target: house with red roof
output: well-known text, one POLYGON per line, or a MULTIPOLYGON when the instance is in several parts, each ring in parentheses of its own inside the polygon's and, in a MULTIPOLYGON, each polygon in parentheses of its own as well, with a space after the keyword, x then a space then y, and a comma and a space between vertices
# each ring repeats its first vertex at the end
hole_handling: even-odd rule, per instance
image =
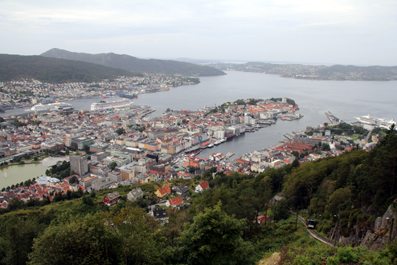
POLYGON ((159 188, 155 193, 157 197, 162 198, 170 194, 171 194, 171 183, 170 185, 169 183, 159 188))
POLYGON ((177 208, 182 206, 184 202, 182 197, 181 196, 177 196, 177 197, 172 198, 167 201, 166 204, 167 207, 172 207, 177 208))
POLYGON ((295 151, 299 153, 303 153, 305 151, 310 151, 314 148, 313 147, 312 145, 298 142, 291 141, 278 146, 273 150, 282 151, 286 151, 291 152, 295 151))
POLYGON ((202 180, 204 181, 200 181, 200 182, 195 188, 195 192, 198 193, 209 189, 209 185, 208 181, 202 180))
POLYGON ((104 197, 103 202, 106 206, 111 206, 117 204, 120 198, 120 194, 117 192, 111 192, 113 193, 109 193, 104 197))
POLYGON ((192 178, 192 174, 191 174, 188 172, 182 171, 178 171, 177 174, 178 178, 186 179, 190 179, 192 178))
POLYGON ((266 215, 261 215, 257 216, 257 223, 260 224, 266 223, 267 219, 268 219, 266 215))

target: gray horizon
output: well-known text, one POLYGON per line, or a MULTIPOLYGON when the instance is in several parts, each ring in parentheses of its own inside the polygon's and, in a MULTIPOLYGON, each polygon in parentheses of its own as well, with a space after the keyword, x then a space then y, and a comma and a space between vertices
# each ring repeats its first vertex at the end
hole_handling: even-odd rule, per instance
POLYGON ((224 0, 220 1, 200 0, 195 1, 185 0, 166 1, 154 0, 150 1, 138 0, 130 1, 122 0, 110 1, 100 0, 80 2, 76 0, 66 1, 53 1, 47 0, 29 1, 0 0, 0 27, 2 34, 0 45, 0 53, 28 55, 38 55, 52 48, 58 48, 76 52, 99 53, 113 52, 143 58, 176 59, 186 58, 207 61, 256 61, 278 63, 371 65, 397 65, 397 1, 389 0, 370 1, 366 0, 304 0, 300 1, 286 0, 224 0))

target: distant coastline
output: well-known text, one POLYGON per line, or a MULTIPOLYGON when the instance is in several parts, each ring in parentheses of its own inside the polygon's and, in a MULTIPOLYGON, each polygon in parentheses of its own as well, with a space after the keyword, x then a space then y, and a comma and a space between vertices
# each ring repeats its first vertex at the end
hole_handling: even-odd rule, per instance
POLYGON ((330 66, 322 65, 285 64, 278 64, 255 62, 249 62, 247 63, 238 64, 232 63, 222 63, 212 64, 212 66, 223 71, 229 71, 231 70, 236 71, 272 74, 278 75, 285 78, 289 78, 310 80, 347 81, 390 81, 397 80, 397 66, 365 66, 343 65, 334 65, 330 66))

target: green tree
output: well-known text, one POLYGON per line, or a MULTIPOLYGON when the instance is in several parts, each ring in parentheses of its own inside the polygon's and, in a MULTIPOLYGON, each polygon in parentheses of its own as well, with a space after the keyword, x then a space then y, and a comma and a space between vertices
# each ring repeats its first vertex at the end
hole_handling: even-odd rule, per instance
POLYGON ((329 198, 327 208, 328 212, 333 215, 339 214, 339 211, 343 210, 347 208, 351 205, 351 198, 352 196, 351 191, 349 187, 344 187, 346 188, 342 188, 338 189, 334 192, 332 194, 329 198))
POLYGON ((71 177, 69 180, 69 184, 78 184, 79 182, 78 178, 75 176, 71 177))
POLYGON ((350 264, 357 264, 361 255, 363 254, 360 253, 360 249, 354 249, 351 247, 344 247, 342 248, 338 248, 336 255, 328 258, 327 260, 327 264, 333 265, 350 264))
POLYGON ((330 145, 327 143, 323 143, 321 146, 321 150, 324 151, 330 151, 330 145))
POLYGON ((272 209, 273 217, 274 220, 279 221, 277 220, 287 219, 289 215, 289 209, 288 204, 286 200, 281 200, 281 201, 276 203, 273 207, 272 209))
POLYGON ((7 241, 2 237, 0 237, 0 265, 5 265, 7 264, 6 260, 6 256, 9 251, 10 253, 10 249, 7 241))
POLYGON ((40 232, 44 230, 45 224, 43 224, 42 217, 33 214, 25 215, 22 214, 18 216, 12 215, 1 220, 0 231, 0 264, 15 265, 19 265, 26 264, 28 259, 28 255, 31 251, 33 240, 40 232))
POLYGON ((123 128, 118 128, 117 130, 116 128, 116 133, 119 135, 125 134, 125 129, 123 128))
POLYGON ((111 218, 111 223, 114 223, 114 228, 119 236, 121 241, 121 259, 124 265, 157 264, 163 264, 162 260, 161 249, 159 245, 161 241, 155 234, 154 231, 158 228, 156 222, 145 213, 142 209, 136 208, 123 208, 121 211, 111 218))
POLYGON ((108 166, 111 171, 112 169, 112 171, 117 167, 117 163, 114 161, 112 161, 108 166))
POLYGON ((231 265, 236 264, 254 264, 250 258, 252 250, 251 246, 248 242, 244 241, 242 237, 244 222, 228 215, 221 209, 221 205, 217 204, 214 208, 208 208, 203 212, 194 217, 193 223, 184 231, 181 238, 182 242, 184 256, 186 259, 187 264, 216 264, 220 265, 225 264, 231 265))
POLYGON ((94 206, 95 204, 93 198, 90 196, 87 195, 83 197, 82 200, 82 204, 88 206, 94 206))
POLYGON ((102 219, 97 216, 88 216, 84 218, 75 220, 62 224, 49 226, 40 237, 34 241, 33 250, 29 256, 30 260, 28 264, 32 265, 73 264, 79 265, 110 264, 118 264, 118 252, 120 245, 117 237, 108 226, 110 224, 105 224, 102 219))

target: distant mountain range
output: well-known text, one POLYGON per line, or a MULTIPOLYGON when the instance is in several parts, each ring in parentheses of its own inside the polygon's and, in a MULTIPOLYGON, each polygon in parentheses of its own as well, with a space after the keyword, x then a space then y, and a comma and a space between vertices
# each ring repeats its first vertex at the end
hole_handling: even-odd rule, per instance
POLYGON ((54 48, 38 56, 0 55, 0 81, 6 81, 27 78, 50 82, 67 82, 74 81, 89 82, 110 79, 120 76, 136 75, 140 73, 149 73, 172 74, 188 76, 209 76, 224 75, 224 70, 232 70, 275 74, 285 77, 300 79, 329 80, 353 80, 378 81, 397 80, 397 66, 367 66, 337 65, 329 66, 323 65, 279 64, 258 62, 238 63, 215 63, 208 65, 201 65, 193 63, 172 60, 142 59, 131 56, 112 53, 91 54, 87 53, 77 53, 54 48))
POLYGON ((41 54, 41 56, 85 62, 92 63, 114 68, 120 69, 131 72, 148 73, 176 74, 188 76, 211 76, 222 75, 225 73, 218 69, 209 66, 199 65, 191 63, 170 60, 148 59, 142 59, 127 55, 123 55, 112 53, 91 54, 87 53, 77 53, 55 48, 41 54))
POLYGON ((90 82, 114 78, 118 76, 124 76, 137 75, 124 70, 112 68, 96 64, 76 61, 38 56, 25 56, 0 54, 0 81, 8 81, 29 78, 47 82, 57 83, 58 82, 90 82))
POLYGON ((320 65, 286 64, 277 64, 257 62, 249 62, 241 64, 222 63, 212 64, 210 65, 221 70, 232 70, 250 72, 257 72, 269 74, 276 74, 285 77, 301 79, 328 80, 352 80, 375 81, 380 81, 397 80, 397 66, 364 66, 342 65, 334 65, 330 66, 320 65))

